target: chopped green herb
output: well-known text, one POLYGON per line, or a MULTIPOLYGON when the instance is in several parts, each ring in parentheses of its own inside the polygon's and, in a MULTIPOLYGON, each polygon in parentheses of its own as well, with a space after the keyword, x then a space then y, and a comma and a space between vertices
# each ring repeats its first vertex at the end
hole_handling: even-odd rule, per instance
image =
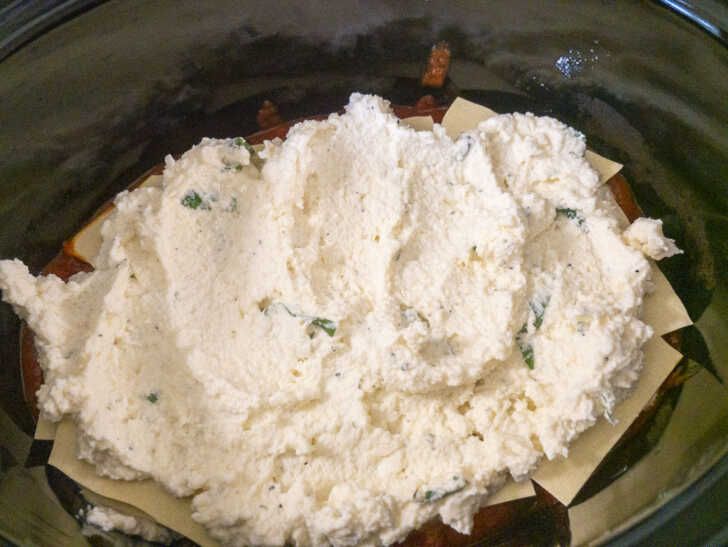
POLYGON ((534 370, 534 351, 532 345, 524 339, 528 329, 527 323, 524 323, 516 336, 516 343, 518 346, 524 360, 529 369, 534 370))
MULTIPOLYGON (((528 368, 534 370, 535 359, 533 347, 531 343, 526 340, 526 336, 528 332, 528 324, 526 321, 516 335, 516 343, 528 368)), ((546 309, 550 301, 550 295, 543 299, 535 299, 529 302, 529 306, 534 315, 533 326, 537 330, 542 326, 546 309)))
POLYGON ((519 348, 521 352, 523 358, 525 362, 529 369, 534 370, 534 353, 533 348, 530 344, 526 343, 519 343, 519 348))
POLYGON ((233 162, 227 159, 223 158, 222 162, 224 163, 223 171, 227 172, 228 171, 234 170, 238 172, 242 171, 243 167, 242 163, 237 162, 233 162))
POLYGON ((238 147, 244 147, 249 153, 252 156, 256 154, 256 152, 251 144, 247 142, 247 140, 241 137, 237 137, 233 140, 233 144, 238 147))
POLYGON ((311 321, 311 324, 320 328, 326 332, 330 337, 333 337, 336 331, 337 326, 335 322, 328 319, 322 318, 316 318, 311 321))
POLYGON ((540 328, 543 322, 545 312, 548 305, 550 301, 550 296, 542 300, 534 300, 529 303, 529 305, 534 314, 534 320, 533 324, 536 329, 540 328))
POLYGON ((415 491, 413 498, 422 503, 430 503, 436 501, 461 490, 467 485, 467 481, 458 476, 454 476, 449 484, 440 487, 428 489, 421 493, 419 491, 415 491))
POLYGON ((556 208, 556 210, 557 214, 561 214, 565 216, 570 219, 574 219, 577 218, 577 214, 576 210, 569 208, 556 208))
POLYGON ((569 208, 564 208, 556 207, 556 213, 565 216, 571 220, 575 220, 578 226, 581 227, 585 221, 584 217, 579 214, 577 210, 569 208))
POLYGON ((201 196, 195 191, 190 191, 185 194, 181 201, 181 204, 186 207, 193 209, 198 209, 203 203, 201 196))
POLYGON ((534 325, 536 329, 540 328, 543 322, 543 318, 544 312, 545 310, 542 309, 540 314, 534 312, 535 314, 534 325))
POLYGON ((263 166, 263 161, 258 154, 251 144, 245 139, 241 137, 237 137, 233 140, 233 144, 238 147, 243 147, 249 152, 251 159, 251 163, 259 169, 263 166))
POLYGON ((150 392, 146 397, 146 398, 149 402, 154 404, 155 403, 158 401, 159 397, 158 393, 154 392, 150 392))
MULTIPOLYGON (((329 319, 318 317, 307 316, 301 313, 294 313, 287 305, 282 303, 273 302, 271 303, 266 303, 262 309, 262 310, 267 316, 271 310, 281 306, 291 317, 301 318, 305 321, 307 326, 312 326, 320 328, 330 336, 334 337, 337 327, 337 323, 329 319)), ((309 337, 313 339, 313 333, 309 331, 309 337)))

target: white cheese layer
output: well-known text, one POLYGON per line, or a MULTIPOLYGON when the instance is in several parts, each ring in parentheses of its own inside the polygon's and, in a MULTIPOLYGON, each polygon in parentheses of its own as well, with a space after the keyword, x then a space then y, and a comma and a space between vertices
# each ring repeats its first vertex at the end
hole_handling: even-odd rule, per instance
POLYGON ((354 94, 344 114, 296 125, 285 140, 266 143, 262 173, 250 163, 250 153, 237 140, 204 140, 177 160, 167 157, 162 188, 144 188, 117 196, 115 211, 103 226, 103 244, 94 273, 76 275, 66 284, 53 276, 35 278, 19 261, 0 261, 0 289, 34 331, 45 379, 39 398, 43 415, 54 420, 71 414, 80 429, 80 457, 96 465, 98 473, 118 479, 153 477, 178 496, 193 496, 194 516, 225 544, 371 545, 392 543, 436 516, 463 533, 471 530, 473 513, 510 475, 528 475, 540 458, 566 454, 569 443, 626 394, 640 373, 643 345, 652 332, 638 317, 651 266, 642 253, 626 244, 611 195, 585 159, 584 136, 553 119, 520 114, 496 116, 453 142, 437 124, 432 132, 418 132, 399 123, 381 98, 354 94))
POLYGON ((168 544, 175 539, 175 534, 151 520, 144 518, 127 515, 109 507, 101 506, 95 506, 80 514, 87 524, 108 532, 109 531, 116 530, 129 535, 138 536, 150 542, 168 544))
POLYGON ((673 240, 664 236, 662 225, 662 220, 647 218, 638 218, 626 229, 623 235, 625 240, 628 244, 644 253, 645 255, 657 260, 670 257, 682 253, 673 240))

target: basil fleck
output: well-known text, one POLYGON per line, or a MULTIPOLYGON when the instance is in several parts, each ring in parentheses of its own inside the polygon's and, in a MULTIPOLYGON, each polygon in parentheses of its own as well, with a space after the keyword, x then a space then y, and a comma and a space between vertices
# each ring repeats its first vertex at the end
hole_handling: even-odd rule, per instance
POLYGON ((203 201, 200 195, 195 191, 190 191, 185 194, 181 201, 181 204, 186 207, 193 209, 198 209, 202 205, 203 201))
POLYGON ((548 305, 550 301, 550 296, 542 300, 534 300, 529 303, 529 307, 530 307, 534 314, 534 320, 533 324, 536 329, 540 328, 543 322, 545 312, 548 305))
POLYGON ((565 216, 571 220, 575 220, 578 226, 581 227, 585 221, 584 217, 579 214, 577 210, 570 208, 566 208, 556 207, 556 213, 565 216))
POLYGON ((238 172, 242 171, 243 167, 242 163, 236 162, 232 162, 226 159, 222 159, 223 165, 224 163, 223 171, 227 172, 228 171, 234 170, 238 172))
MULTIPOLYGON (((267 316, 273 307, 281 307, 292 317, 300 318, 304 320, 307 327, 312 326, 320 328, 330 336, 334 337, 337 327, 337 323, 329 319, 318 317, 307 316, 305 314, 293 312, 286 304, 280 303, 265 303, 261 309, 267 316)), ((313 339, 313 332, 308 331, 309 337, 313 339)))
POLYGON ((149 402, 153 404, 157 402, 159 398, 159 397, 158 393, 154 392, 150 392, 146 397, 146 398, 149 402))
POLYGON ((311 324, 320 328, 326 332, 330 337, 333 337, 336 331, 337 326, 335 322, 328 319, 322 318, 316 318, 311 321, 311 324))
POLYGON ((534 352, 533 348, 530 344, 519 341, 518 344, 524 361, 530 370, 534 370, 534 352))
POLYGON ((234 146, 243 147, 250 153, 251 163, 259 169, 263 166, 263 161, 253 147, 247 140, 242 137, 236 137, 233 141, 234 146))
MULTIPOLYGON (((526 321, 516 335, 516 342, 524 360, 529 369, 534 370, 535 358, 533 347, 526 339, 528 331, 528 325, 526 321)), ((549 303, 551 297, 547 297, 542 300, 535 299, 529 302, 529 306, 534 314, 533 326, 537 331, 541 326, 544 319, 545 310, 549 303)))
POLYGON ((440 487, 428 489, 421 493, 419 491, 415 491, 413 498, 422 503, 429 503, 434 502, 454 493, 458 492, 467 486, 467 481, 461 477, 457 476, 453 476, 450 484, 444 485, 440 487))
POLYGON ((524 339, 527 332, 527 323, 524 323, 516 336, 516 343, 518 346, 524 360, 529 369, 533 370, 535 362, 534 359, 534 351, 532 345, 524 339))
POLYGON ((241 137, 237 137, 233 140, 233 144, 238 147, 244 147, 252 157, 256 152, 251 144, 247 142, 247 140, 241 137))

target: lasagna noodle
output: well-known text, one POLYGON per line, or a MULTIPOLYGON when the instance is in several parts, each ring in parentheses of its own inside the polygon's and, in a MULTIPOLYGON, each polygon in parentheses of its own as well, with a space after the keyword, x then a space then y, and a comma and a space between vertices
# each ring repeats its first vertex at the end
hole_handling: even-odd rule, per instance
MULTIPOLYGON (((655 330, 655 336, 645 347, 644 372, 633 394, 615 409, 620 424, 613 426, 603 420, 582 435, 570 447, 571 458, 544 462, 533 477, 560 501, 568 504, 628 426, 632 423, 647 402, 682 356, 658 336, 692 323, 683 305, 657 267, 653 267, 654 293, 645 299, 644 316, 655 330)), ((49 462, 86 488, 101 495, 136 507, 163 525, 176 531, 204 546, 216 545, 203 528, 192 520, 189 499, 177 499, 152 481, 115 481, 98 476, 92 466, 76 459, 76 435, 74 423, 66 418, 56 430, 54 446, 49 462)), ((496 113, 486 107, 458 98, 446 113, 442 123, 450 137, 456 137, 462 132, 471 129, 496 113)), ((535 495, 530 481, 510 482, 489 499, 489 504, 501 503, 535 495)), ((99 229, 103 214, 85 229, 77 247, 84 256, 95 256, 94 247, 100 243, 99 229)), ((586 156, 604 182, 620 171, 621 165, 589 151, 586 156)), ((430 117, 417 117, 406 121, 418 130, 430 130, 433 124, 430 117)), ((39 422, 35 438, 53 438, 53 424, 39 422)), ((152 176, 144 184, 158 184, 160 176, 152 176)))

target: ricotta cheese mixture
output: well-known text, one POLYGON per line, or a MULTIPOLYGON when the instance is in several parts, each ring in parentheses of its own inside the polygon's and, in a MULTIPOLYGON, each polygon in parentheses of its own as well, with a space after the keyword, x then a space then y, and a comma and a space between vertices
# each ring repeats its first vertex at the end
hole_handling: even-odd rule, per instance
MULTIPOLYGON (((127 515, 109 507, 103 506, 94 506, 85 511, 81 511, 79 516, 86 524, 100 529, 107 532, 115 530, 134 536, 138 536, 150 542, 168 544, 175 539, 176 534, 149 519, 127 515)), ((88 536, 93 536, 93 529, 87 529, 88 536)))
POLYGON ((499 114, 453 141, 438 124, 432 131, 416 131, 399 122, 380 97, 353 94, 344 114, 294 125, 284 141, 267 142, 259 157, 242 139, 205 139, 177 160, 168 156, 161 186, 120 193, 102 230, 103 242, 92 273, 78 273, 66 284, 55 276, 33 277, 17 259, 0 261, 2 296, 34 330, 45 382, 38 395, 43 416, 54 421, 70 415, 79 427, 79 457, 95 465, 99 474, 117 479, 154 478, 177 496, 193 496, 193 516, 225 545, 377 545, 394 543, 435 516, 464 534, 470 532, 474 513, 509 477, 525 478, 541 458, 567 455, 568 444, 627 395, 641 372, 643 345, 653 332, 639 317, 651 267, 644 253, 657 259, 680 251, 661 232, 659 221, 640 219, 628 229, 610 193, 585 158, 585 136, 554 119, 526 114, 499 114))

